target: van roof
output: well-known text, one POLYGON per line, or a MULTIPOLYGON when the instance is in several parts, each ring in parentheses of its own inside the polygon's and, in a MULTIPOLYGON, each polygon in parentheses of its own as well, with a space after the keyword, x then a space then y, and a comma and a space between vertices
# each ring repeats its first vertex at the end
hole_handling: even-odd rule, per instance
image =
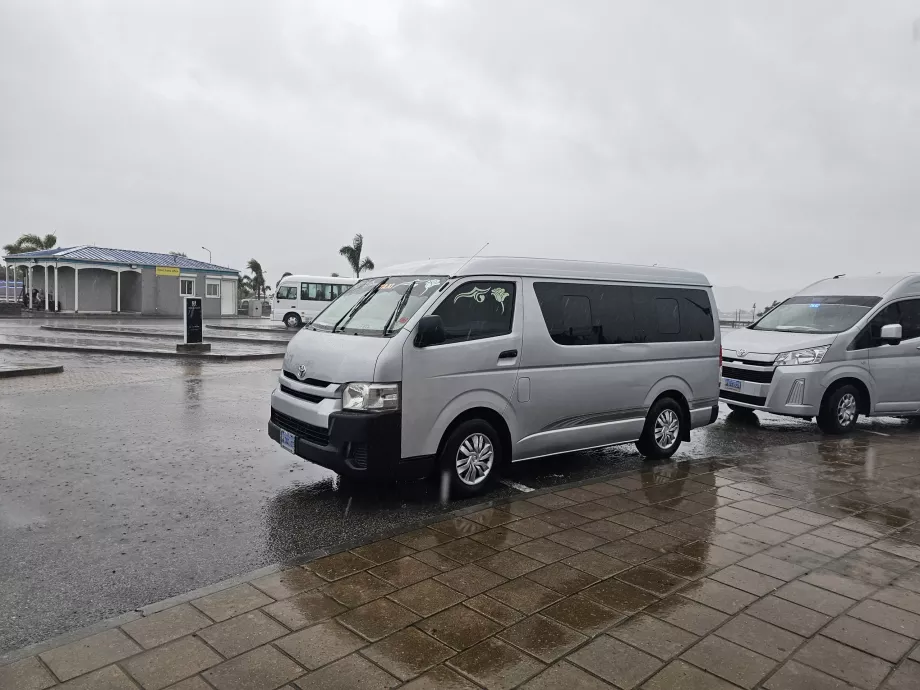
POLYGON ((374 273, 381 275, 442 275, 455 276, 478 275, 516 276, 547 278, 678 284, 709 287, 710 283, 703 274, 679 269, 596 262, 555 259, 518 257, 477 257, 472 259, 460 258, 431 259, 392 266, 374 273))
POLYGON ((881 297, 895 291, 906 294, 913 293, 920 293, 920 274, 903 274, 901 275, 841 276, 837 278, 823 279, 804 288, 796 294, 801 295, 831 295, 874 296, 881 297))

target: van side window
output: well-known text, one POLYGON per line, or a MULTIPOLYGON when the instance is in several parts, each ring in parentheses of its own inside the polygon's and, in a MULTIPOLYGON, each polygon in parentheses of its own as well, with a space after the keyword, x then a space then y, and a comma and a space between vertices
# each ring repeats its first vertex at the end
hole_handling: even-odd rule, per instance
POLYGON ((655 298, 658 321, 658 333, 665 334, 671 335, 680 333, 680 313, 677 299, 671 298, 655 298))
MULTIPOLYGON (((854 340, 848 349, 853 350, 867 349, 871 347, 876 347, 880 345, 881 330, 883 326, 891 324, 901 324, 901 318, 900 306, 905 303, 892 303, 881 310, 867 325, 854 340)), ((907 339, 906 332, 903 339, 907 339)))
POLYGON ((549 334, 556 343, 566 345, 618 344, 644 342, 669 342, 712 341, 716 337, 711 304, 706 291, 687 288, 661 288, 581 283, 541 283, 533 284, 549 334), (585 321, 582 313, 590 317, 590 331, 585 321), (586 300, 590 306, 587 311, 583 304, 586 300))
POLYGON ((283 286, 278 289, 276 296, 279 299, 286 299, 297 300, 297 288, 294 286, 283 286))
POLYGON ((899 303, 901 315, 902 335, 903 340, 908 340, 920 338, 920 300, 914 299, 899 303))
POLYGON ((441 317, 446 337, 448 343, 493 337, 511 333, 515 300, 515 284, 511 282, 484 281, 463 283, 456 288, 432 313, 441 317))

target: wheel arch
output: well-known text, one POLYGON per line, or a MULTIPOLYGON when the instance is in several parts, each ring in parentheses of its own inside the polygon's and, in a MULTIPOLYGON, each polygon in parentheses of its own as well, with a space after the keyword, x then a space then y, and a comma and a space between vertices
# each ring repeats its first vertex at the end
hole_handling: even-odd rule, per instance
POLYGON ((664 398, 670 398, 675 400, 681 408, 683 420, 681 427, 681 441, 690 441, 690 409, 688 400, 685 394, 680 390, 676 388, 672 388, 660 392, 648 405, 649 412, 657 402, 664 398))
POLYGON ((853 385, 860 393, 860 397, 858 410, 860 414, 865 415, 871 414, 872 406, 872 401, 871 392, 868 385, 858 377, 843 375, 830 383, 825 390, 821 402, 822 407, 829 396, 833 394, 838 389, 846 385, 853 385))
POLYGON ((444 430, 439 441, 436 456, 440 456, 448 439, 455 429, 463 423, 470 420, 481 419, 489 423, 498 433, 502 451, 502 464, 509 464, 511 460, 512 440, 510 428, 502 414, 492 408, 479 406, 467 409, 456 416, 447 426, 444 430))

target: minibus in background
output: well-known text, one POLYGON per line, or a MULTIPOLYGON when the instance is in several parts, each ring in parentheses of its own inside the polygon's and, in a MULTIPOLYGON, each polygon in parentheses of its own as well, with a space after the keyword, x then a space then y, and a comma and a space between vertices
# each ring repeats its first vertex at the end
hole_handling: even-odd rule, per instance
POLYGON ((859 415, 920 417, 920 274, 894 276, 834 277, 816 282, 777 306, 752 325, 725 335, 720 399, 737 413, 764 412, 816 420, 822 432, 842 435, 854 429, 859 415))
POLYGON ((633 441, 647 458, 669 458, 694 429, 714 422, 718 413, 720 334, 717 311, 709 281, 701 274, 683 270, 549 259, 486 257, 425 261, 393 267, 372 278, 363 279, 295 335, 287 348, 277 389, 271 394, 270 437, 291 453, 343 475, 387 480, 398 477, 422 477, 437 469, 448 474, 453 496, 468 496, 482 492, 504 464, 633 441))
POLYGON ((283 322, 287 328, 296 329, 309 322, 339 296, 356 283, 356 279, 340 277, 297 275, 288 275, 280 281, 272 305, 271 320, 283 322))

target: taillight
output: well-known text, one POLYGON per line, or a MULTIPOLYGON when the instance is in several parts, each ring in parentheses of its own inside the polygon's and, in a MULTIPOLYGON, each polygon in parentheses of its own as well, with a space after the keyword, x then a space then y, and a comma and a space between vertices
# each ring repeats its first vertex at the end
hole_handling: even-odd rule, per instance
POLYGON ((719 360, 720 368, 722 367, 723 361, 723 353, 721 345, 720 347, 720 356, 719 360))

